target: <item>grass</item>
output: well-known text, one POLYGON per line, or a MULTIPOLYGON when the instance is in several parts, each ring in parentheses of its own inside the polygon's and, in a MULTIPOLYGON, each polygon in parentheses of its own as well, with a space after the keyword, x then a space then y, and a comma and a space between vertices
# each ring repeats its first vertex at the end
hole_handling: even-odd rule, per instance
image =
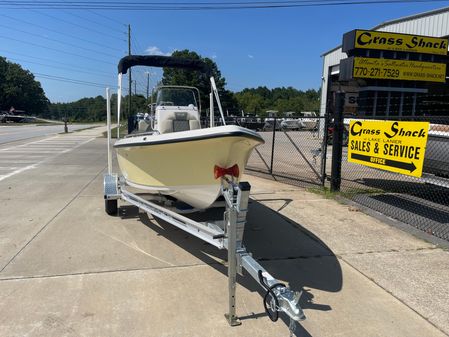
MULTIPOLYGON (((98 127, 97 125, 91 126, 81 129, 73 130, 71 132, 70 127, 70 123, 68 126, 69 133, 74 133, 83 131, 91 129, 98 127)), ((66 132, 62 132, 60 133, 64 133, 66 132)))
POLYGON ((362 194, 375 194, 384 193, 384 191, 380 189, 365 188, 352 188, 345 191, 332 192, 329 187, 314 187, 306 189, 308 191, 320 195, 327 199, 335 199, 338 197, 342 197, 348 199, 352 199, 355 195, 362 194))
POLYGON ((313 187, 311 188, 307 188, 307 191, 313 193, 320 195, 327 199, 333 199, 338 192, 331 192, 329 187, 313 187))
MULTIPOLYGON (((120 131, 120 137, 124 136, 124 135, 128 134, 128 125, 126 124, 122 125, 121 124, 120 131)), ((112 129, 111 127, 111 138, 117 138, 117 127, 113 127, 112 129)), ((107 138, 107 131, 103 132, 103 137, 106 138, 107 138)))

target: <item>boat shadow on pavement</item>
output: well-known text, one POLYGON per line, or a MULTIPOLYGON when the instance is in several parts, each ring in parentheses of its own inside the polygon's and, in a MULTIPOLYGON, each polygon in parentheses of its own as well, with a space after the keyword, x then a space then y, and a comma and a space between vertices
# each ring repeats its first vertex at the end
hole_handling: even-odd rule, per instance
MULTIPOLYGON (((325 303, 315 303, 313 294, 314 290, 329 292, 339 292, 342 287, 342 271, 337 258, 329 248, 317 237, 299 224, 257 201, 250 199, 249 210, 244 235, 244 245, 256 260, 270 273, 276 278, 289 285, 294 290, 303 292, 299 303, 305 311, 306 317, 309 310, 328 311, 333 309, 325 303)), ((154 231, 188 252, 206 264, 227 276, 227 267, 219 261, 227 261, 227 251, 218 249, 159 219, 150 217, 145 213, 140 212, 133 206, 121 206, 120 215, 127 218, 133 217, 140 218, 141 222, 154 231), (192 238, 186 241, 186 235, 192 238)), ((239 316, 240 320, 257 319, 268 315, 264 312, 262 301, 265 291, 244 271, 244 277, 238 275, 238 283, 250 291, 261 293, 261 312, 244 316, 239 316)), ((224 210, 219 208, 189 215, 189 218, 199 221, 214 219, 222 219, 224 210)), ((300 324, 296 324, 295 335, 303 337, 312 335, 300 324)), ((284 314, 280 314, 279 317, 288 327, 290 319, 284 314)), ((284 208, 290 200, 280 199, 260 200, 261 201, 277 201, 284 202, 284 208)))

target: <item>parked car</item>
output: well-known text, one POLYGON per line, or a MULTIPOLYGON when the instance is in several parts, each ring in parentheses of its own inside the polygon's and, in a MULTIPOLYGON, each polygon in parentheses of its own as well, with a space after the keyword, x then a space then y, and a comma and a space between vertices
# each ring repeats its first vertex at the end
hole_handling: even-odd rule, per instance
POLYGON ((258 131, 263 130, 265 124, 262 119, 255 116, 247 116, 239 119, 239 125, 246 128, 258 131))
MULTIPOLYGON (((327 130, 327 143, 328 145, 332 145, 333 144, 333 140, 334 126, 333 122, 331 122, 328 127, 327 130)), ((345 124, 343 131, 343 146, 347 146, 348 145, 349 137, 349 132, 346 125, 345 124)))
POLYGON ((281 130, 284 131, 292 130, 295 131, 295 130, 298 131, 303 128, 304 128, 304 125, 300 120, 292 118, 286 118, 281 121, 281 130))
POLYGON ((437 124, 431 124, 430 127, 424 161, 423 170, 426 173, 434 174, 434 175, 448 179, 449 177, 449 125, 437 124))
POLYGON ((273 131, 273 128, 275 128, 275 130, 281 130, 281 119, 270 118, 266 118, 265 121, 263 128, 263 131, 273 131))

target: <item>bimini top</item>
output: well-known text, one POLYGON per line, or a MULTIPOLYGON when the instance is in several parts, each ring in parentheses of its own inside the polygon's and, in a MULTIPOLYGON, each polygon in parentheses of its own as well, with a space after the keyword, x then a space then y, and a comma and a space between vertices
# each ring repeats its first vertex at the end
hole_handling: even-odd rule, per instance
POLYGON ((204 62, 200 60, 167 56, 149 55, 132 55, 123 57, 119 62, 118 67, 118 73, 126 74, 128 69, 134 66, 148 66, 157 67, 180 68, 184 69, 197 70, 209 74, 211 70, 209 66, 204 62))

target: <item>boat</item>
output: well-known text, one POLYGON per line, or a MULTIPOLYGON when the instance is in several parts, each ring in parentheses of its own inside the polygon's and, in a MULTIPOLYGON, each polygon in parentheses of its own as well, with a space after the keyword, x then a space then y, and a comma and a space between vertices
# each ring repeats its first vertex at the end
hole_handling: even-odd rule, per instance
MULTIPOLYGON (((213 111, 214 96, 224 125, 214 126, 215 115, 210 113, 211 127, 201 129, 201 103, 198 88, 183 86, 161 86, 156 89, 157 95, 156 103, 151 114, 152 125, 150 131, 131 134, 116 141, 114 145, 117 155, 118 163, 126 184, 149 193, 160 194, 182 202, 195 209, 206 209, 212 206, 221 193, 222 179, 228 179, 239 183, 252 150, 265 141, 257 132, 239 126, 226 124, 214 78, 210 76, 211 86, 211 101, 210 111, 213 111)), ((127 56, 121 59, 119 64, 118 117, 120 121, 122 77, 132 66, 172 67, 197 71, 208 76, 211 72, 206 64, 199 60, 154 55, 149 56, 127 56)))
POLYGON ((303 128, 304 128, 304 124, 299 120, 294 118, 283 118, 280 125, 282 131, 296 130, 298 131, 303 128))

